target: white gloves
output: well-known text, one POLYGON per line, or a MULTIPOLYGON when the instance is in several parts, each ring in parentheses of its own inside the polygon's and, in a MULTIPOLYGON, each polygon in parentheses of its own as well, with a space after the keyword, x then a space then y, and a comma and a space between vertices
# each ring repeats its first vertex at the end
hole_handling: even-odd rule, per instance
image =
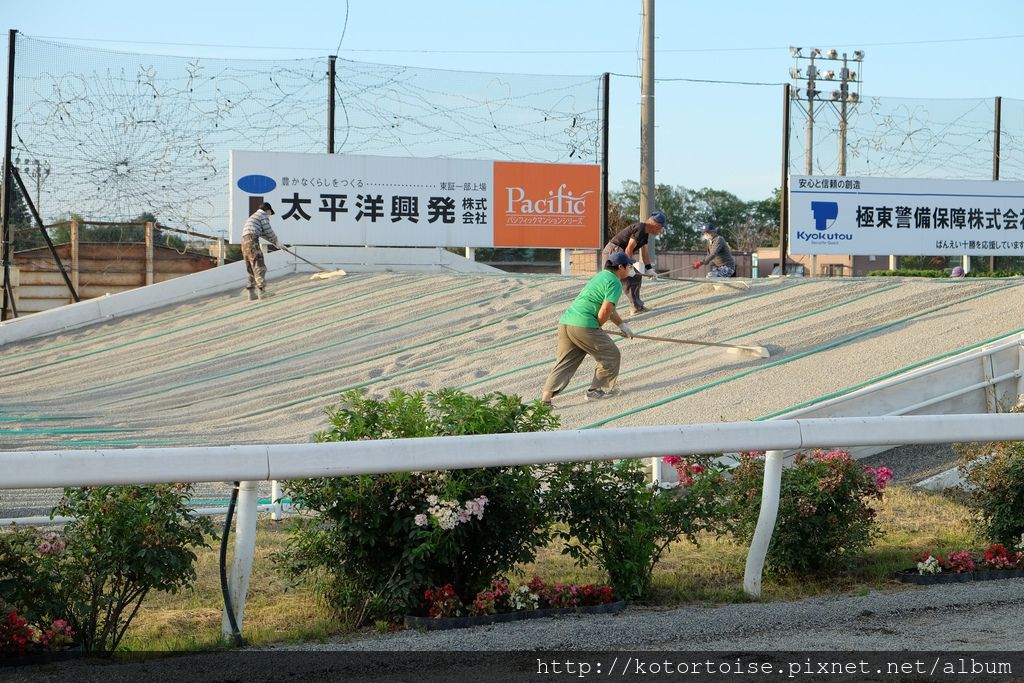
POLYGON ((631 339, 635 337, 634 333, 628 325, 624 322, 618 325, 621 331, 626 337, 631 339))
POLYGON ((282 250, 286 249, 285 248, 282 242, 277 242, 275 245, 277 249, 282 250))

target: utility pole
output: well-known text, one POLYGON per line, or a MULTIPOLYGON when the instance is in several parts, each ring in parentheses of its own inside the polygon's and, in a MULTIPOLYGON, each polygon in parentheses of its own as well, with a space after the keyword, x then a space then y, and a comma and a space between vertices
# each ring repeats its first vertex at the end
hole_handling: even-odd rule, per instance
POLYGON ((655 113, 654 100, 654 33, 655 27, 654 10, 655 0, 643 0, 643 48, 641 86, 641 141, 640 154, 641 158, 640 181, 640 213, 639 220, 644 220, 654 211, 655 205, 654 117, 655 113))
POLYGON ((847 64, 847 55, 844 51, 843 56, 843 65, 841 69, 840 103, 839 138, 839 165, 838 176, 846 176, 846 157, 847 135, 847 106, 849 75, 850 73, 847 64))
POLYGON ((810 62, 807 68, 807 87, 806 91, 807 101, 806 132, 805 165, 805 175, 809 176, 813 176, 813 142, 814 134, 815 102, 816 96, 821 91, 815 90, 815 81, 817 74, 817 68, 814 63, 815 57, 818 50, 811 50, 810 62))
POLYGON ((45 160, 41 161, 38 159, 22 159, 20 156, 15 159, 14 166, 20 168, 20 172, 24 175, 35 180, 36 193, 35 206, 37 212, 42 216, 41 197, 41 185, 51 174, 52 170, 49 162, 45 160))
MULTIPOLYGON (((837 49, 831 49, 824 52, 819 48, 812 48, 805 57, 801 47, 790 47, 791 54, 794 58, 795 66, 790 69, 790 77, 797 83, 806 76, 806 89, 801 92, 798 88, 792 88, 791 93, 792 100, 801 105, 806 101, 806 126, 805 175, 813 176, 813 157, 814 127, 817 110, 826 102, 830 103, 837 112, 839 117, 838 128, 839 149, 838 154, 838 176, 845 176, 847 172, 847 137, 849 108, 859 103, 859 93, 850 89, 850 84, 858 82, 857 73, 849 68, 849 58, 845 51, 840 59, 837 49), (839 89, 832 91, 829 98, 819 97, 822 93, 816 87, 823 82, 834 81, 836 77, 835 69, 821 70, 815 60, 830 62, 841 62, 839 73, 839 89), (799 66, 802 59, 808 60, 805 73, 799 66)), ((864 60, 863 50, 855 50, 852 56, 853 61, 859 64, 864 60)), ((811 255, 811 276, 815 275, 817 270, 817 255, 811 255)))

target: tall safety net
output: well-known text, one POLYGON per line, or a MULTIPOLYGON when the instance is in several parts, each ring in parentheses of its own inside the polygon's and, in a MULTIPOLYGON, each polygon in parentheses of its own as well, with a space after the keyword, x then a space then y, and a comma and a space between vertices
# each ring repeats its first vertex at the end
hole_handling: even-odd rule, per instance
MULTIPOLYGON (((105 51, 16 35, 13 156, 22 163, 47 169, 46 177, 26 177, 28 188, 47 223, 77 215, 91 221, 125 221, 150 213, 160 222, 220 235, 227 229, 228 167, 229 150, 328 152, 328 58, 276 61, 191 58, 105 51)), ((558 163, 598 163, 600 153, 600 76, 543 76, 445 71, 337 60, 336 64, 334 152, 343 154, 519 160, 558 163)))

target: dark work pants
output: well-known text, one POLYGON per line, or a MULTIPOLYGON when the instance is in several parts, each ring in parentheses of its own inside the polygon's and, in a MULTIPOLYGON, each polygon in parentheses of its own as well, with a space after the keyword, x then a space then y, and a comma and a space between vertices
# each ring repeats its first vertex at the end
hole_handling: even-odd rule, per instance
MULTIPOLYGON (((640 294, 640 290, 643 276, 638 273, 622 280, 622 287, 632 308, 637 309, 643 307, 643 301, 640 294)), ((608 242, 603 251, 603 259, 606 263, 614 253, 625 251, 620 247, 608 242)))

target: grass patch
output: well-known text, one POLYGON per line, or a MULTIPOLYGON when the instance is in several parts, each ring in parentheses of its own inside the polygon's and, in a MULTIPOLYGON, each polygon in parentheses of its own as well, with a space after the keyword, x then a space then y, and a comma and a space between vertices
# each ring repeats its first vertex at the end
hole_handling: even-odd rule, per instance
MULTIPOLYGON (((255 555, 245 608, 243 630, 246 640, 252 644, 264 645, 269 643, 319 641, 340 633, 338 622, 318 600, 309 588, 302 586, 286 590, 286 581, 277 572, 269 557, 281 549, 288 537, 287 523, 276 523, 261 517, 257 527, 255 555)), ((193 589, 175 594, 151 593, 144 602, 122 643, 121 650, 138 651, 192 651, 226 647, 221 638, 222 600, 219 570, 219 540, 197 553, 197 581, 193 589)), ((228 561, 230 566, 232 545, 229 545, 228 561)))
MULTIPOLYGON (((975 529, 970 511, 960 503, 939 494, 918 492, 899 486, 887 489, 878 514, 883 536, 842 574, 823 577, 764 577, 761 601, 789 601, 816 595, 855 593, 875 589, 909 589, 892 576, 895 571, 911 566, 913 554, 928 550, 941 554, 963 549, 979 551, 988 545, 975 529)), ((258 525, 256 553, 242 628, 249 643, 260 644, 323 641, 331 637, 351 635, 306 585, 288 589, 269 557, 282 548, 288 536, 288 525, 261 519, 258 525)), ((221 600, 217 546, 201 551, 197 564, 198 582, 192 590, 173 595, 153 593, 145 601, 121 646, 124 651, 177 651, 221 648, 221 600)), ((685 541, 674 544, 656 566, 647 606, 668 608, 685 605, 710 605, 751 601, 742 588, 747 549, 726 539, 707 537, 697 546, 685 541)), ((549 582, 604 582, 607 578, 596 568, 581 569, 560 552, 560 544, 541 549, 535 562, 520 567, 513 579, 527 580, 536 573, 549 582)))

